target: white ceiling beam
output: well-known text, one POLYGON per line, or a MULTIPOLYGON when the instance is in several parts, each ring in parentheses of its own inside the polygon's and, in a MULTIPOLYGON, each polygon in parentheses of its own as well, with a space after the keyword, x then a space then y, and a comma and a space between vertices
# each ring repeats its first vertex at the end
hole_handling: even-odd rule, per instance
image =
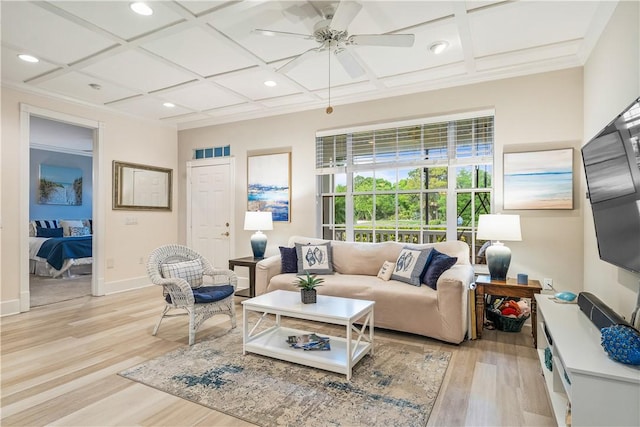
POLYGON ((453 5, 455 16, 455 20, 459 35, 468 75, 472 75, 476 73, 476 67, 473 47, 473 43, 466 6, 466 2, 454 2, 453 5))

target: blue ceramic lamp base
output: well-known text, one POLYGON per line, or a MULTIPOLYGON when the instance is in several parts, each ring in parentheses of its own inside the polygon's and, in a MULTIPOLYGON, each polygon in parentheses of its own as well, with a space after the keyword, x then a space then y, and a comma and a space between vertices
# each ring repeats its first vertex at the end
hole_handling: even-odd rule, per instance
POLYGON ((508 271, 511 259, 511 250, 502 243, 500 242, 495 242, 486 249, 486 257, 488 269, 492 280, 506 281, 508 271))
POLYGON ((256 231, 251 237, 251 245, 253 253, 254 259, 263 259, 267 244, 267 238, 265 234, 260 231, 256 231))

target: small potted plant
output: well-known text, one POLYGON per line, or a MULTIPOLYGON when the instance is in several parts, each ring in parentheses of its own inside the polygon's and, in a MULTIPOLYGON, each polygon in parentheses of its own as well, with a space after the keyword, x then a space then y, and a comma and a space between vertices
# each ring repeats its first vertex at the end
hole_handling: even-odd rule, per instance
POLYGON ((306 276, 300 276, 296 279, 295 283, 301 290, 301 299, 302 303, 306 304, 311 303, 316 303, 317 297, 316 287, 321 286, 321 283, 324 282, 324 278, 320 278, 315 274, 311 274, 307 271, 305 271, 306 276))

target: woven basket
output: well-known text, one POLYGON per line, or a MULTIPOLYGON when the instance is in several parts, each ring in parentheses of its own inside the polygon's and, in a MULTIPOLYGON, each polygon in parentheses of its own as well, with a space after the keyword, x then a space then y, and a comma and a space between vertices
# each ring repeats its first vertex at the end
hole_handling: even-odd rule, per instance
POLYGON ((502 315, 499 310, 495 309, 486 309, 487 319, 493 322, 496 328, 496 329, 507 332, 520 332, 524 323, 529 317, 529 315, 516 318, 505 316, 502 315))

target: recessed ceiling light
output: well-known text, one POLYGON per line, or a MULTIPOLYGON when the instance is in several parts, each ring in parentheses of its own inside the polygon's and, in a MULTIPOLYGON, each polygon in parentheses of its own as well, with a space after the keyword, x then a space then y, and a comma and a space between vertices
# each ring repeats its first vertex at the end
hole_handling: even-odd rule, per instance
POLYGON ((274 87, 278 84, 276 82, 271 80, 268 80, 264 82, 264 85, 270 87, 274 87))
POLYGON ((429 50, 436 55, 442 53, 449 45, 450 44, 446 41, 436 41, 429 46, 429 50))
POLYGON ((20 54, 19 53, 18 58, 26 62, 35 63, 39 62, 39 59, 31 55, 25 54, 20 54))
POLYGON ((130 8, 136 13, 144 16, 148 16, 153 14, 153 10, 146 3, 142 2, 135 2, 130 4, 130 8))
POLYGON ((164 106, 168 108, 172 108, 176 105, 170 102, 167 102, 163 103, 163 107, 164 106))

